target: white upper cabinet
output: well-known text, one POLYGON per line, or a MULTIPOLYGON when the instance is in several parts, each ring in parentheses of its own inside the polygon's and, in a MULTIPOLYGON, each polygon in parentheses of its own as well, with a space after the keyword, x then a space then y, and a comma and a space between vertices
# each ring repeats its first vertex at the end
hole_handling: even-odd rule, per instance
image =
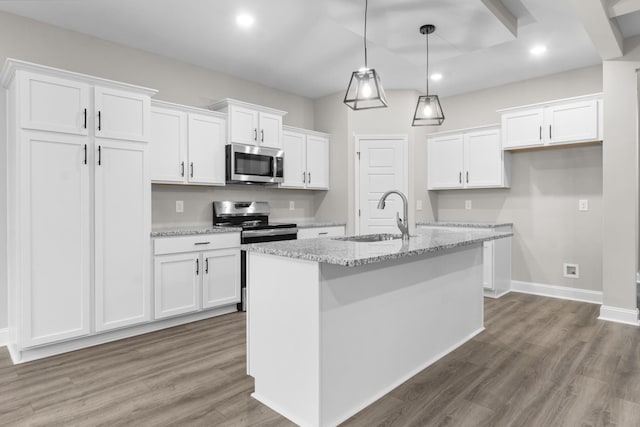
POLYGON ((97 86, 94 89, 94 121, 95 133, 96 137, 148 142, 150 134, 150 100, 149 96, 117 89, 106 88, 97 86))
POLYGON ((503 149, 508 150, 539 147, 550 145, 590 142, 602 140, 602 104, 601 95, 598 94, 528 106, 502 110, 497 111, 501 114, 502 126, 502 141, 503 149))
POLYGON ((510 164, 509 153, 503 152, 500 140, 500 130, 498 126, 485 127, 456 131, 439 134, 431 134, 428 140, 428 190, 435 190, 471 188, 500 188, 509 186, 510 164))
POLYGON ((151 178, 153 182, 168 183, 211 185, 225 185, 225 166, 226 120, 223 114, 201 109, 158 101, 152 101, 151 118, 152 125, 150 143, 151 178))
POLYGON ((279 185, 283 188, 299 188, 324 190, 329 189, 329 135, 323 133, 285 126, 283 133, 283 147, 285 155, 284 166, 284 182, 279 185))
POLYGON ((282 149, 282 117, 288 113, 283 111, 261 106, 227 98, 207 107, 211 110, 227 113, 227 141, 230 143, 236 143, 261 146, 279 149, 282 149))
POLYGON ((23 129, 28 129, 84 135, 88 135, 89 106, 90 86, 86 83, 57 77, 27 72, 20 72, 20 92, 23 96, 21 104, 20 124, 23 129))

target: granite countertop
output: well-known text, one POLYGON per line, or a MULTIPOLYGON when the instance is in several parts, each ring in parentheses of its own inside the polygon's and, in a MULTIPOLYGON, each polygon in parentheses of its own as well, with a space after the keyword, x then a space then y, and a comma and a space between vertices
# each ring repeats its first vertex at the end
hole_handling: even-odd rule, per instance
POLYGON ((477 228, 494 228, 506 226, 513 226, 513 223, 497 223, 474 221, 426 221, 424 222, 417 222, 415 226, 422 226, 445 227, 454 227, 477 228))
POLYGON ((170 227, 153 229, 151 233, 151 237, 171 237, 184 236, 208 234, 235 232, 240 232, 243 230, 238 227, 221 227, 210 225, 203 225, 201 226, 188 226, 170 227))
POLYGON ((329 221, 299 221, 297 222, 296 223, 298 228, 312 228, 329 227, 346 226, 346 223, 335 222, 329 221))
POLYGON ((340 240, 345 238, 318 238, 242 245, 242 249, 247 251, 280 256, 351 267, 391 260, 454 248, 512 236, 512 233, 468 229, 454 230, 444 229, 427 229, 417 230, 408 243, 404 243, 399 239, 376 242, 359 242, 340 240))

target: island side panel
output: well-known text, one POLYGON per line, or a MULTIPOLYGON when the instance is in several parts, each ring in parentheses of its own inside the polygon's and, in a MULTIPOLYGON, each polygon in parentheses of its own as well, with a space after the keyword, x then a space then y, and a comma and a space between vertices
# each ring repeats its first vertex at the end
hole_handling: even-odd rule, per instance
POLYGON ((321 425, 336 425, 353 415, 426 367, 470 339, 483 330, 482 245, 474 245, 441 252, 350 268, 321 263, 321 373, 321 425))
POLYGON ((247 252, 247 270, 248 336, 247 334, 249 374, 255 378, 255 391, 252 396, 299 425, 315 426, 319 424, 320 387, 319 360, 320 355, 319 318, 319 265, 313 262, 251 252, 247 252))

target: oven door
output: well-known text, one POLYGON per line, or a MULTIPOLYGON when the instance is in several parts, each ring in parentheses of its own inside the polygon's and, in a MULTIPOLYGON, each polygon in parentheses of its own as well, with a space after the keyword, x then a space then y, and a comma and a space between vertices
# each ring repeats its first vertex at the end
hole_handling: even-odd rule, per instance
POLYGON ((277 183, 283 181, 283 152, 279 150, 268 148, 239 144, 230 144, 226 146, 226 180, 230 183, 277 183))

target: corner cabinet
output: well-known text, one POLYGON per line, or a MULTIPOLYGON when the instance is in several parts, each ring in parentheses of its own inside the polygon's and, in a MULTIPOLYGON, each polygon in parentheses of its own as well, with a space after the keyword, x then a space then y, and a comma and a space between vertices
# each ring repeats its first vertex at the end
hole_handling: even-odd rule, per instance
POLYGON ((283 130, 283 149, 285 154, 284 169, 284 182, 280 184, 280 188, 293 188, 323 190, 328 190, 330 186, 329 177, 329 134, 285 126, 283 130))
POLYGON ((149 106, 153 90, 8 59, 2 73, 1 81, 7 96, 7 172, 9 307, 10 350, 15 361, 25 349, 59 343, 109 330, 150 321, 150 248, 149 244, 151 196, 148 164, 149 106))
POLYGON ((195 236, 163 237, 154 239, 154 318, 159 319, 240 303, 240 232, 224 233, 204 234, 195 236))
POLYGON ((210 185, 225 185, 225 156, 226 134, 226 119, 223 114, 201 109, 195 108, 159 101, 153 101, 151 107, 151 126, 150 147, 151 181, 159 183, 210 185))
POLYGON ((283 118, 287 113, 283 111, 248 103, 241 101, 227 98, 216 103, 208 107, 210 110, 219 111, 227 114, 227 139, 228 143, 236 143, 282 149, 282 128, 283 118))
POLYGON ((502 150, 499 125, 475 128, 456 131, 430 134, 427 141, 428 169, 428 190, 484 188, 505 188, 510 186, 510 155, 502 150))
POLYGON ((603 103, 601 94, 595 94, 520 107, 500 110, 502 130, 502 145, 504 150, 511 150, 558 145, 602 141, 602 115, 603 103))

